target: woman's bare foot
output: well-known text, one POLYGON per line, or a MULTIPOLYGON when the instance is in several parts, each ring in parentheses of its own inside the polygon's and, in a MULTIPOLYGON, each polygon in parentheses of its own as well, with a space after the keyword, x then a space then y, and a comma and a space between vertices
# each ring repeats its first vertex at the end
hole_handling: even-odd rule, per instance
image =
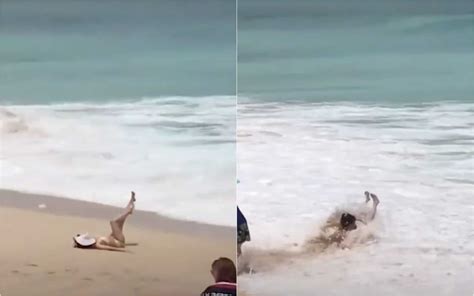
POLYGON ((131 197, 129 202, 127 206, 127 210, 128 209, 130 214, 132 214, 134 209, 135 204, 134 204, 136 200, 135 196, 135 192, 132 191, 131 193, 131 197))
POLYGON ((364 192, 366 198, 366 202, 367 204, 370 200, 370 193, 367 191, 364 192))
POLYGON ((375 194, 371 193, 370 195, 373 201, 374 205, 375 208, 379 203, 380 202, 378 198, 375 194))

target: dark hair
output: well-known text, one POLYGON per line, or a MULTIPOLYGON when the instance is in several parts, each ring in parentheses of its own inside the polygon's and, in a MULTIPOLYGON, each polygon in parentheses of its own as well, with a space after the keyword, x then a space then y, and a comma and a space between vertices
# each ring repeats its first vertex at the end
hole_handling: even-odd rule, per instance
POLYGON ((355 216, 352 215, 348 213, 343 213, 341 216, 340 223, 343 228, 346 228, 354 224, 355 224, 356 220, 355 216))
POLYGON ((213 262, 211 266, 213 271, 215 272, 215 281, 218 282, 227 282, 236 283, 236 268, 233 261, 229 258, 221 257, 213 262))

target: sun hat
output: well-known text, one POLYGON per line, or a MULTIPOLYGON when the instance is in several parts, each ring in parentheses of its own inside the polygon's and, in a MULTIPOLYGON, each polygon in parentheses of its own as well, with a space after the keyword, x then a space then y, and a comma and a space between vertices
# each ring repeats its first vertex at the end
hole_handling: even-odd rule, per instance
POLYGON ((73 237, 74 242, 80 247, 89 247, 95 244, 96 243, 96 239, 92 237, 90 237, 87 233, 85 234, 77 234, 77 235, 73 237))

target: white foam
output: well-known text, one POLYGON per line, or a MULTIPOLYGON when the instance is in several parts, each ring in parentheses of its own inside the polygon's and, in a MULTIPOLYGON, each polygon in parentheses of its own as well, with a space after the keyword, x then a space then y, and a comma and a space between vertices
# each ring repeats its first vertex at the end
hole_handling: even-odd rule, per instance
POLYGON ((1 188, 30 192, 50 194, 120 206, 127 202, 130 190, 137 191, 137 208, 154 211, 177 218, 216 224, 235 225, 234 187, 235 183, 235 147, 233 142, 235 131, 235 97, 214 97, 202 98, 174 97, 169 98, 145 99, 139 102, 96 104, 83 103, 29 106, 2 106, 0 116, 0 184, 1 188))
POLYGON ((474 178, 474 105, 453 103, 412 106, 394 106, 343 104, 272 104, 270 112, 264 112, 269 105, 256 103, 241 104, 238 120, 238 132, 248 136, 238 138, 238 203, 248 220, 253 241, 243 247, 264 250, 285 248, 294 243, 301 244, 338 206, 354 202, 363 203, 365 190, 377 193, 381 200, 378 219, 379 227, 375 228, 376 241, 359 240, 363 236, 356 236, 355 245, 348 251, 340 251, 293 261, 273 271, 240 276, 238 285, 251 295, 349 295, 419 295, 426 292, 432 295, 459 295, 473 292, 470 277, 474 252, 473 206, 474 178), (268 186, 259 180, 272 180, 272 186, 268 186), (283 135, 276 138, 270 134, 283 135))

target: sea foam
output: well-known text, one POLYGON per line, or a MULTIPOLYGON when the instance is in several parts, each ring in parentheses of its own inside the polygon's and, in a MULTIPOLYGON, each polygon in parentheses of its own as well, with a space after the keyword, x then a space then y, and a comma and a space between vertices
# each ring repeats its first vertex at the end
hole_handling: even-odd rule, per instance
POLYGON ((0 181, 1 188, 37 193, 41 193, 120 206, 126 202, 131 189, 137 192, 137 208, 154 211, 177 218, 223 225, 233 225, 235 214, 234 198, 235 172, 235 97, 182 97, 152 98, 121 103, 113 102, 101 104, 73 103, 42 105, 5 105, 0 107, 0 138, 1 160, 0 181))

